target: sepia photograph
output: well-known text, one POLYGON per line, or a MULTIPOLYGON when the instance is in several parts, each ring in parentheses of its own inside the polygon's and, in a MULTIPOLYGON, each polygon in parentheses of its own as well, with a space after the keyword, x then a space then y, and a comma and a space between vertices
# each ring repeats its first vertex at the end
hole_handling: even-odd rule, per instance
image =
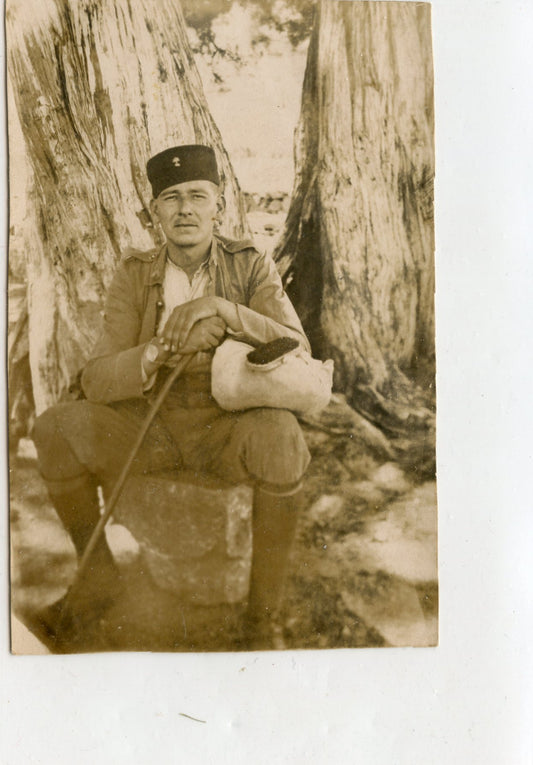
POLYGON ((438 646, 438 631, 434 234, 435 124, 431 5, 427 3, 348 0, 6 0, 9 227, 7 348, 9 439, 11 652, 22 655, 137 651, 194 653, 438 646))

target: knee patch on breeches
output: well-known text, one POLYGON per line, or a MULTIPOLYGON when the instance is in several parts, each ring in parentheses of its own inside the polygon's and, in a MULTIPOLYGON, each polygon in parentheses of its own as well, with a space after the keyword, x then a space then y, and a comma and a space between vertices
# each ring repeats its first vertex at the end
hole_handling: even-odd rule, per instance
POLYGON ((32 438, 37 449, 40 472, 45 479, 51 481, 60 481, 73 479, 86 473, 85 467, 79 462, 69 444, 63 430, 63 412, 65 405, 58 405, 48 409, 36 419, 32 433, 32 438))
POLYGON ((299 425, 294 415, 287 410, 259 409, 250 411, 248 417, 242 427, 244 431, 240 457, 248 473, 253 479, 271 487, 286 487, 291 489, 299 483, 310 461, 309 452, 299 425))

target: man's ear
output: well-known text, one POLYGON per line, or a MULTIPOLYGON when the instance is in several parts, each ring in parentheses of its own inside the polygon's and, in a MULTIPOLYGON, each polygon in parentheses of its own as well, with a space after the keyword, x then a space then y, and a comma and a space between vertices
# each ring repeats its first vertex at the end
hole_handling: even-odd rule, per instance
POLYGON ((154 225, 157 225, 159 222, 159 218, 157 210, 157 204, 156 200, 152 198, 150 202, 150 212, 154 225))
POLYGON ((217 200, 217 215, 221 217, 224 213, 226 208, 226 201, 224 196, 222 193, 218 195, 217 200))

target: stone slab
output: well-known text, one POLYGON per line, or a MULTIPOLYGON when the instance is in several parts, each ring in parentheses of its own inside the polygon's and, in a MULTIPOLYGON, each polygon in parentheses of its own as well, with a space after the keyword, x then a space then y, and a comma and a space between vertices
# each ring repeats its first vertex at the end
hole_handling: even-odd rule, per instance
POLYGON ((128 529, 139 544, 141 555, 152 577, 159 587, 172 592, 187 602, 203 605, 238 602, 245 599, 248 591, 252 546, 251 526, 252 488, 242 485, 234 486, 210 477, 202 477, 186 472, 167 472, 140 476, 133 476, 128 479, 114 514, 114 520, 128 529))

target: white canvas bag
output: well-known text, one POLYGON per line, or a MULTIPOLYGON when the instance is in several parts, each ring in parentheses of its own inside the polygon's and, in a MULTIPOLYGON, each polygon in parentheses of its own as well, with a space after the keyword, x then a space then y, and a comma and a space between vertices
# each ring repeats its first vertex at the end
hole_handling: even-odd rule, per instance
POLYGON ((215 352, 212 364, 212 394, 221 408, 231 411, 262 407, 280 408, 290 410, 297 414, 316 414, 328 404, 331 396, 333 373, 333 360, 323 362, 314 359, 300 346, 272 362, 259 366, 251 364, 247 358, 248 353, 254 350, 253 346, 233 339, 226 339, 215 352))

